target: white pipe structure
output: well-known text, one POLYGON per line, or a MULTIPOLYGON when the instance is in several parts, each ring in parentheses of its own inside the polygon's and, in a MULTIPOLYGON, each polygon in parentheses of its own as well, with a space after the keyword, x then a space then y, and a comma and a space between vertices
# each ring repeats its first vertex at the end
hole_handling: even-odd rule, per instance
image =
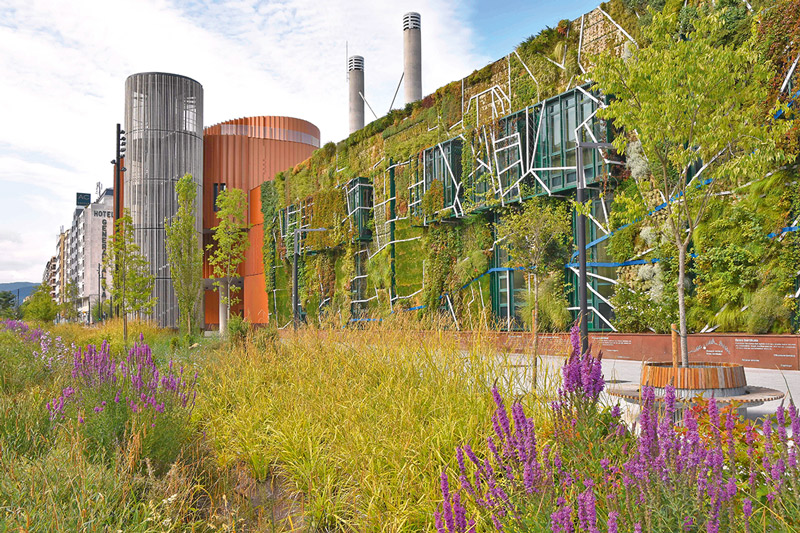
POLYGON ((413 12, 408 12, 403 17, 404 61, 404 69, 403 78, 405 101, 407 104, 420 100, 422 96, 421 71, 421 18, 419 13, 413 12))
POLYGON ((364 100, 363 96, 364 92, 364 57, 355 55, 348 58, 349 101, 349 133, 351 134, 363 128, 365 123, 364 121, 365 117, 364 100))

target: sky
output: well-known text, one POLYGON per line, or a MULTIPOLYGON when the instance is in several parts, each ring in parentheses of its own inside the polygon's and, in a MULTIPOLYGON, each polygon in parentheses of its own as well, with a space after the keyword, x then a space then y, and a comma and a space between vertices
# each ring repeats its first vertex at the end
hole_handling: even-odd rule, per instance
MULTIPOLYGON (((40 281, 47 260, 55 253, 58 231, 71 224, 76 192, 95 192, 98 184, 112 186, 116 123, 124 121, 124 79, 136 72, 161 71, 189 76, 204 85, 204 126, 239 117, 263 115, 291 116, 309 120, 320 128, 323 143, 342 140, 347 134, 346 54, 365 57, 365 98, 380 117, 388 111, 402 72, 402 15, 410 10, 422 14, 422 94, 429 94, 441 86, 508 54, 519 42, 564 18, 573 19, 597 6, 597 0, 509 0, 502 3, 490 1, 412 0, 408 3, 346 0, 100 0, 0 0, 0 282, 40 281)), ((402 87, 394 107, 404 106, 402 87)))

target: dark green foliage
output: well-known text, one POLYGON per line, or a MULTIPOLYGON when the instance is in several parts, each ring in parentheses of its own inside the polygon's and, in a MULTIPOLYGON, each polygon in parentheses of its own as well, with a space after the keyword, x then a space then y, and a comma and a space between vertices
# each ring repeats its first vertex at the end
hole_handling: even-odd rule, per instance
POLYGON ((228 325, 228 333, 230 341, 235 344, 240 344, 244 342, 248 335, 251 327, 249 322, 240 315, 235 314, 230 317, 228 325))
POLYGON ((753 334, 762 334, 772 332, 776 324, 787 324, 791 317, 791 310, 787 304, 785 295, 777 292, 773 287, 766 286, 760 288, 753 294, 749 310, 747 314, 746 331, 753 334))
POLYGON ((58 306, 51 296, 49 286, 44 284, 40 284, 35 291, 21 307, 21 311, 26 320, 30 320, 46 322, 52 322, 55 318, 58 311, 58 306))
POLYGON ((434 313, 442 303, 441 298, 444 293, 458 288, 458 281, 453 273, 453 268, 462 255, 463 244, 461 233, 456 225, 448 224, 434 224, 427 229, 425 238, 426 258, 426 266, 423 296, 423 303, 426 307, 426 313, 434 313))
POLYGON ((432 218, 436 216, 437 212, 443 209, 443 195, 444 193, 442 181, 434 180, 430 185, 428 189, 423 196, 421 203, 421 207, 422 215, 426 218, 432 218))
POLYGON ((0 291, 0 317, 5 318, 16 318, 17 311, 16 306, 16 294, 9 291, 0 291))

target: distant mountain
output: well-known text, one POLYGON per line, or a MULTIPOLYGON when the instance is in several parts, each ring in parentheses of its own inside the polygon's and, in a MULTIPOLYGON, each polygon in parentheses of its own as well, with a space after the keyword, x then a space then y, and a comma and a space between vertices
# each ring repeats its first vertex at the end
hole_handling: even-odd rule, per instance
POLYGON ((13 282, 11 283, 0 283, 0 292, 5 291, 13 292, 16 296, 19 289, 19 298, 21 302, 37 288, 40 283, 24 282, 13 282))

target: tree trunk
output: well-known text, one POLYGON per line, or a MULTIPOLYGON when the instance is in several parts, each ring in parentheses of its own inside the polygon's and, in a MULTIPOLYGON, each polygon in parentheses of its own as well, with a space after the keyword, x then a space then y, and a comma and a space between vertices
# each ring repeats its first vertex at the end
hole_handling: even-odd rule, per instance
POLYGON ((686 249, 686 246, 682 244, 678 246, 679 254, 679 266, 678 283, 677 287, 678 291, 679 318, 680 330, 680 341, 681 363, 683 367, 689 367, 688 352, 687 321, 686 311, 685 292, 686 249))
POLYGON ((535 272, 533 275, 534 285, 534 298, 533 321, 534 347, 534 356, 533 373, 532 377, 534 390, 536 389, 537 381, 537 371, 539 351, 539 336, 538 325, 539 303, 539 281, 538 276, 535 272))
POLYGON ((227 336, 228 321, 227 306, 224 300, 226 294, 227 280, 221 280, 219 283, 219 328, 220 338, 226 338, 227 336))

